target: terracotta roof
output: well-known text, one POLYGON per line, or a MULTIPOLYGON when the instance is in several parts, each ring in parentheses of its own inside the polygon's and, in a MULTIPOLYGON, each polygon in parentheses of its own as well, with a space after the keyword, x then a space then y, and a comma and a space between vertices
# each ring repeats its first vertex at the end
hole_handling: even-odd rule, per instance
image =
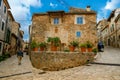
POLYGON ((51 13, 59 13, 72 14, 96 14, 96 12, 91 10, 89 11, 85 10, 87 9, 75 8, 71 7, 69 12, 66 12, 62 10, 54 11, 48 11, 45 13, 34 13, 32 17, 32 20, 34 16, 45 15, 47 15, 51 13))
POLYGON ((3 0, 8 9, 10 9, 10 6, 7 0, 3 0))
POLYGON ((57 11, 47 11, 47 13, 64 13, 66 11, 61 11, 63 10, 59 11, 61 10, 57 11))
POLYGON ((68 13, 96 13, 96 12, 92 10, 88 11, 85 9, 79 8, 71 7, 68 13))

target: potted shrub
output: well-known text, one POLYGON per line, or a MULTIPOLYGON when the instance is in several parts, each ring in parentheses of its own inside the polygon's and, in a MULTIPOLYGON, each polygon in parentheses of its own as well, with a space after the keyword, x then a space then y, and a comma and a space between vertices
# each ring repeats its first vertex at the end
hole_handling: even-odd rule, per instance
POLYGON ((74 51, 76 47, 78 47, 79 42, 77 41, 73 41, 71 42, 70 43, 69 47, 70 51, 74 52, 72 51, 74 51))
POLYGON ((96 55, 98 51, 97 48, 93 48, 95 49, 92 49, 92 53, 93 51, 95 56, 96 55))
POLYGON ((82 43, 81 45, 80 43, 81 52, 86 52, 86 43, 82 43))
POLYGON ((30 43, 32 44, 30 45, 32 50, 34 51, 38 51, 38 45, 34 40, 30 43))
POLYGON ((57 48, 60 44, 60 38, 58 37, 48 37, 47 43, 48 42, 52 43, 51 44, 51 51, 57 51, 57 48))
POLYGON ((86 45, 87 49, 88 52, 92 52, 92 50, 93 44, 91 42, 87 41, 86 45))
POLYGON ((40 44, 39 42, 40 51, 44 51, 44 49, 45 49, 47 44, 45 42, 41 42, 40 44))

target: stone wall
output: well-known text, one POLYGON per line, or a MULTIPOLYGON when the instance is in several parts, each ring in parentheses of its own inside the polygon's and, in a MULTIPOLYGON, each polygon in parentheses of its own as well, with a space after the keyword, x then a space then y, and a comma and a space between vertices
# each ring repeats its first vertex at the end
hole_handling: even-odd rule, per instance
POLYGON ((92 53, 86 53, 72 52, 31 52, 30 58, 31 60, 31 62, 33 66, 34 67, 38 69, 47 70, 53 71, 56 70, 60 70, 74 67, 82 65, 87 63, 89 61, 87 60, 92 61, 93 59, 94 54, 92 53))
POLYGON ((97 41, 97 36, 95 27, 96 23, 96 14, 73 14, 67 13, 65 14, 61 17, 59 17, 61 21, 61 23, 57 25, 52 24, 52 21, 54 16, 52 17, 47 14, 41 15, 42 14, 36 15, 34 15, 32 19, 32 40, 36 40, 34 41, 39 42, 47 41, 47 37, 54 37, 56 36, 60 38, 62 44, 63 43, 64 43, 68 45, 70 41, 75 40, 76 40, 82 43, 83 42, 89 41, 93 43, 95 46, 97 41), (76 24, 75 23, 75 17, 78 16, 83 16, 85 20, 85 24, 80 24, 82 25, 76 24), (76 37, 76 32, 79 31, 81 32, 81 37, 76 37))

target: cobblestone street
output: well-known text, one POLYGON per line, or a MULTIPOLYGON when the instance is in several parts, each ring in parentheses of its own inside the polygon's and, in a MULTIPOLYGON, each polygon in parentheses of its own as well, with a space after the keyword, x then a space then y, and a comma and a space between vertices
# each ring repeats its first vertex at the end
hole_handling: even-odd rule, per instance
POLYGON ((100 52, 96 57, 96 58, 95 62, 87 65, 82 66, 69 69, 58 71, 51 71, 42 72, 42 70, 38 70, 33 68, 29 60, 29 57, 25 55, 24 56, 22 61, 22 65, 18 65, 17 60, 17 59, 16 55, 11 57, 12 58, 7 59, 7 60, 0 63, 0 80, 120 80, 120 49, 110 48, 112 47, 107 47, 104 52, 100 52))

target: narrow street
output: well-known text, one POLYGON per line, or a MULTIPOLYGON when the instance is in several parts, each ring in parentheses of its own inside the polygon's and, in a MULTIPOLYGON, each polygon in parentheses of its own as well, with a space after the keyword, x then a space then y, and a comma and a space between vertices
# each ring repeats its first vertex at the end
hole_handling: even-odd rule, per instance
POLYGON ((105 48, 104 52, 100 52, 96 57, 95 62, 87 65, 82 66, 69 69, 58 71, 48 71, 44 73, 39 70, 33 68, 31 64, 28 56, 26 55, 25 54, 22 61, 22 65, 18 65, 17 60, 17 59, 16 55, 11 57, 12 58, 7 59, 7 60, 0 63, 0 80, 120 80, 120 49, 116 48, 106 47, 108 48, 105 48))

